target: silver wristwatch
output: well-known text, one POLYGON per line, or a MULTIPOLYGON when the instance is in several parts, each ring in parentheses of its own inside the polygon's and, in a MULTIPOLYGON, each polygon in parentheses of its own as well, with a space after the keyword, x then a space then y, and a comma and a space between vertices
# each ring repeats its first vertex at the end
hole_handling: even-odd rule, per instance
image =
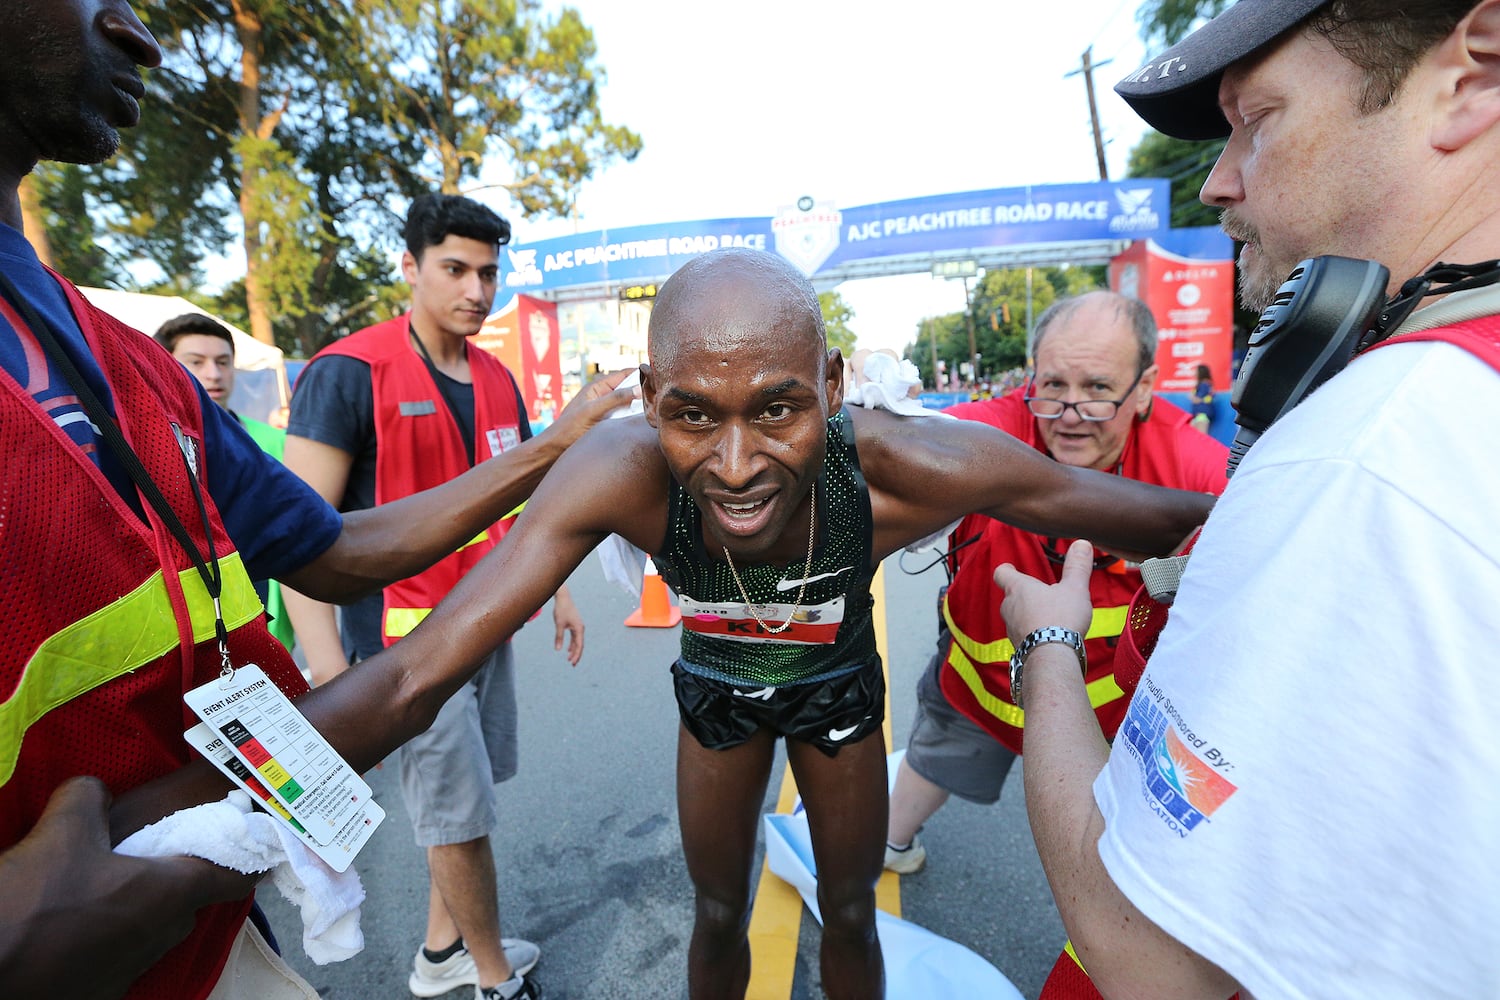
POLYGON ((1010 660, 1010 686, 1013 704, 1024 710, 1022 699, 1022 679, 1025 659, 1037 647, 1051 643, 1063 643, 1071 647, 1077 656, 1082 671, 1086 674, 1087 668, 1083 637, 1077 631, 1060 627, 1051 626, 1035 629, 1016 648, 1010 660))

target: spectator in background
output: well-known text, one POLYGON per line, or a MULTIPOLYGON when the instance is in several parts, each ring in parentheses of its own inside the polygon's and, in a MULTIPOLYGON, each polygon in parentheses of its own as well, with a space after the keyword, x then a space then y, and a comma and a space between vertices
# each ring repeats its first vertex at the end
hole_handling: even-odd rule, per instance
MULTIPOLYGON (((996 565, 1009 563, 1055 581, 1069 540, 1038 535, 990 518, 971 515, 950 535, 949 584, 942 599, 938 650, 917 684, 917 709, 890 803, 885 867, 907 875, 921 870, 927 855, 917 830, 954 794, 978 804, 996 803, 1012 763, 1021 752, 1025 716, 1010 694, 1009 661, 1014 648, 998 610, 1002 595, 991 578, 996 565)), ((1105 471, 1139 481, 1218 495, 1225 487, 1226 447, 1193 431, 1183 411, 1152 395, 1158 328, 1148 308, 1137 300, 1103 290, 1057 301, 1041 315, 1027 353, 1036 360, 1031 384, 991 401, 955 405, 944 412, 997 427, 1066 465, 1105 471)), ((1103 556, 1094 564, 1088 585, 1095 612, 1087 640, 1089 698, 1106 733, 1113 736, 1128 700, 1114 679, 1114 657, 1130 600, 1141 583, 1139 571, 1118 559, 1103 556)))
MULTIPOLYGON (((237 413, 228 407, 235 383, 235 347, 232 331, 206 314, 191 312, 169 319, 153 335, 197 380, 214 403, 223 408, 247 431, 262 451, 279 461, 283 456, 286 432, 263 422, 237 413)), ((270 632, 290 650, 295 645, 295 636, 291 621, 286 612, 280 584, 273 580, 253 580, 256 590, 265 607, 270 632)))
POLYGON ((1192 426, 1204 434, 1209 432, 1213 414, 1214 393, 1211 368, 1205 364, 1198 364, 1195 385, 1191 395, 1191 404, 1192 426))
MULTIPOLYGON (((508 222, 475 201, 452 195, 423 195, 413 202, 406 221, 402 270, 411 290, 410 312, 337 341, 316 355, 299 377, 290 417, 287 464, 329 501, 345 511, 382 505, 436 485, 527 441, 532 431, 515 377, 499 361, 469 342, 491 311, 497 286, 499 246, 511 236, 508 222)), ((497 822, 494 785, 515 775, 517 764, 517 715, 513 656, 508 638, 490 651, 486 664, 444 707, 430 730, 401 748, 401 787, 418 845, 425 849, 430 880, 427 928, 408 983, 414 995, 429 998, 471 984, 482 998, 532 997, 537 986, 526 978, 539 959, 539 948, 527 940, 502 938, 490 832, 497 822)), ((345 611, 341 642, 331 606, 288 595, 316 685, 407 635, 504 534, 506 520, 425 572, 345 611)), ((556 646, 571 632, 568 659, 576 664, 583 648, 583 622, 564 585, 555 594, 556 646)))

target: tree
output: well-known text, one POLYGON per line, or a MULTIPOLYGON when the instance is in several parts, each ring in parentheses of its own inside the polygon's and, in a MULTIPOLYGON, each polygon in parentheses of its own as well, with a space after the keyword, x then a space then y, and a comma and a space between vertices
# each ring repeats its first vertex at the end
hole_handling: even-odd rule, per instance
POLYGON ((421 149, 420 174, 426 186, 458 194, 466 181, 477 178, 489 152, 502 149, 510 177, 501 183, 527 216, 571 214, 580 187, 598 168, 619 160, 632 160, 641 150, 641 139, 628 129, 603 122, 598 105, 598 90, 604 79, 593 36, 574 8, 564 8, 550 19, 542 15, 540 0, 354 0, 356 43, 367 55, 363 78, 393 140, 417 143, 421 149))
POLYGON ((87 180, 80 166, 47 161, 42 163, 23 182, 23 195, 28 188, 34 197, 27 218, 27 235, 44 234, 46 254, 40 245, 37 253, 47 263, 81 286, 114 287, 124 282, 123 270, 98 241, 99 236, 87 204, 87 180), (69 219, 72 225, 47 225, 48 219, 69 219))
POLYGON ((837 291, 819 292, 818 299, 826 330, 828 348, 839 348, 846 360, 850 357, 855 348, 856 336, 849 324, 855 315, 853 310, 837 291))
POLYGON ((903 350, 903 355, 917 364, 924 386, 935 386, 934 365, 939 363, 947 376, 955 376, 959 371, 959 365, 968 359, 967 327, 962 312, 923 319, 920 324, 917 339, 903 350))
POLYGON ((1234 0, 1144 0, 1137 13, 1137 21, 1143 40, 1150 44, 1158 43, 1169 47, 1184 38, 1199 20, 1213 17, 1228 7, 1234 0))
MULTIPOLYGON (((475 179, 487 158, 499 152, 513 169, 507 186, 523 214, 568 211, 583 180, 602 164, 634 156, 641 146, 633 132, 602 122, 597 105, 599 69, 592 34, 571 9, 544 19, 537 0, 442 0, 323 0, 296 5, 264 0, 137 0, 136 8, 164 46, 164 65, 151 74, 149 108, 115 160, 86 174, 82 200, 119 257, 154 263, 160 279, 126 275, 126 283, 157 285, 185 293, 203 283, 203 264, 239 241, 245 256, 243 315, 251 332, 291 350, 314 349, 340 332, 365 323, 394 295, 390 255, 398 246, 402 207, 415 193, 475 179)), ((59 232, 75 218, 51 215, 49 231, 59 232)))
POLYGON ((1175 228, 1217 225, 1218 210, 1201 202, 1198 195, 1224 145, 1224 140, 1190 141, 1177 139, 1149 130, 1129 153, 1127 177, 1167 178, 1170 182, 1171 200, 1170 225, 1175 228))
MULTIPOLYGON (((981 356, 979 378, 994 378, 1009 370, 1026 366, 1028 331, 1040 314, 1058 298, 1080 294, 1105 286, 1101 269, 1092 267, 1031 267, 1030 288, 1028 296, 1028 268, 987 271, 974 286, 970 298, 976 349, 981 356)), ((916 362, 925 384, 933 384, 934 351, 950 375, 961 372, 960 366, 970 360, 967 320, 963 311, 922 320, 916 340, 905 348, 905 355, 916 362)))

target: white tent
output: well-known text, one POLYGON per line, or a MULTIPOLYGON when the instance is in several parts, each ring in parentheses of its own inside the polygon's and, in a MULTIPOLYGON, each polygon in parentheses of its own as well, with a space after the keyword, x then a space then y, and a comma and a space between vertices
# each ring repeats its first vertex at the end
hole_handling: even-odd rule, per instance
MULTIPOLYGON (((228 405, 237 413, 267 422, 280 423, 280 412, 289 399, 290 393, 285 371, 284 353, 281 349, 268 345, 214 316, 213 318, 231 330, 235 343, 236 380, 228 405)), ((212 315, 184 298, 88 287, 79 289, 93 305, 149 336, 168 320, 188 312, 212 315)))

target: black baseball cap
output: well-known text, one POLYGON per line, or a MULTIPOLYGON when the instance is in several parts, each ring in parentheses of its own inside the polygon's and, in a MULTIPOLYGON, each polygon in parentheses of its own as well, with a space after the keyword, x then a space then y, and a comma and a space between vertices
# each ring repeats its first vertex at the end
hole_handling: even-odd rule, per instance
POLYGON ((1188 141, 1226 137, 1231 129, 1218 105, 1219 83, 1226 68, 1295 28, 1331 0, 1241 0, 1145 65, 1113 88, 1150 126, 1167 135, 1188 141))

